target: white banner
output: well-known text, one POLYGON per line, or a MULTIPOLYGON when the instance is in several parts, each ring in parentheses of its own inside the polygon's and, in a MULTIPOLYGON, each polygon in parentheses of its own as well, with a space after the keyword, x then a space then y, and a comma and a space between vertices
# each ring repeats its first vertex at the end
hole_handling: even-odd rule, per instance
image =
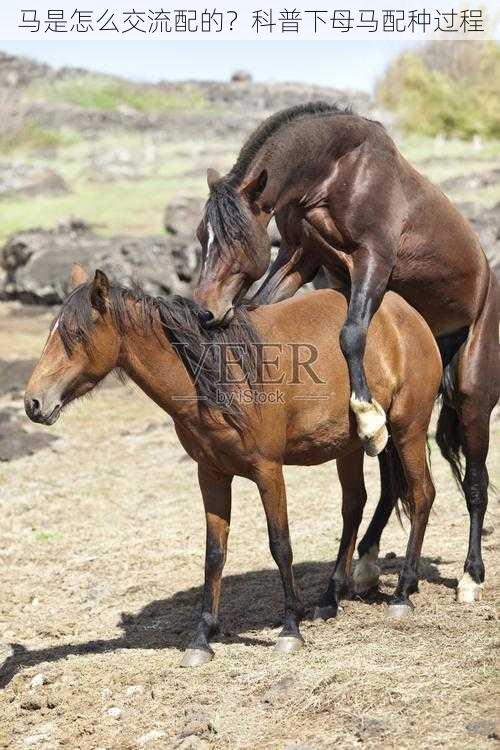
POLYGON ((59 39, 106 40, 160 39, 165 41, 198 39, 213 40, 340 40, 383 39, 389 40, 416 39, 482 40, 498 38, 500 16, 497 3, 489 1, 459 0, 455 3, 402 0, 394 4, 389 0, 380 0, 359 2, 311 0, 281 3, 265 0, 254 2, 220 2, 214 5, 196 0, 166 2, 162 0, 71 0, 55 0, 51 3, 41 3, 30 0, 1 0, 0 17, 0 37, 4 40, 25 40, 32 39, 54 41, 59 39))

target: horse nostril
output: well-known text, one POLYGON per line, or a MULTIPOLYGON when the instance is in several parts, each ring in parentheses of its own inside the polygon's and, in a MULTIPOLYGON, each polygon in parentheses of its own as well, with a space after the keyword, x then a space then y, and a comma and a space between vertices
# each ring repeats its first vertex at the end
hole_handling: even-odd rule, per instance
POLYGON ((30 411, 32 415, 36 415, 39 413, 40 409, 40 403, 38 399, 34 398, 29 402, 29 405, 30 411))
POLYGON ((212 321, 214 317, 213 313, 207 310, 201 310, 198 315, 201 325, 205 325, 212 321))

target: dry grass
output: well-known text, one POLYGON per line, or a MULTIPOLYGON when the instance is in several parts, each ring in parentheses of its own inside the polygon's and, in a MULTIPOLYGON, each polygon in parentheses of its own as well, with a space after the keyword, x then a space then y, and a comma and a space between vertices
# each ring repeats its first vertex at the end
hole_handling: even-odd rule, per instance
MULTIPOLYGON (((204 528, 194 465, 184 456, 169 419, 139 392, 112 382, 94 398, 70 410, 51 431, 60 438, 48 448, 0 466, 1 548, 0 627, 3 644, 15 643, 16 656, 3 665, 4 688, 0 704, 0 746, 7 748, 41 747, 98 748, 131 748, 152 731, 146 747, 273 749, 312 748, 488 748, 494 709, 494 583, 498 568, 492 533, 484 541, 488 580, 484 601, 472 608, 455 604, 452 590, 464 559, 468 527, 466 510, 441 459, 432 451, 438 495, 425 543, 420 593, 414 596, 416 614, 410 622, 394 624, 384 620, 384 596, 394 587, 399 560, 385 559, 380 594, 373 602, 348 601, 337 622, 303 624, 307 647, 293 657, 277 657, 272 652, 282 605, 280 582, 268 551, 264 517, 253 485, 236 481, 232 532, 223 589, 223 635, 215 642, 216 659, 202 670, 183 670, 177 666, 196 619, 202 585, 204 528), (30 688, 33 676, 43 674, 45 685, 30 688), (107 713, 113 707, 122 710, 119 719, 107 713)), ((325 581, 340 533, 339 489, 333 465, 311 469, 289 468, 287 482, 297 578, 306 603, 312 606, 325 581)), ((12 304, 0 309, 0 349, 12 359, 28 359, 39 354, 50 316, 22 317, 12 304)), ((407 534, 393 519, 383 539, 382 554, 403 552, 407 534)), ((369 504, 364 529, 377 496, 377 463, 368 461, 369 504)), ((0 408, 21 409, 20 397, 3 395, 0 408)), ((489 471, 498 477, 498 453, 493 439, 489 471)), ((485 525, 492 527, 495 502, 492 498, 485 525)), ((44 429, 26 424, 24 428, 34 432, 44 429)))

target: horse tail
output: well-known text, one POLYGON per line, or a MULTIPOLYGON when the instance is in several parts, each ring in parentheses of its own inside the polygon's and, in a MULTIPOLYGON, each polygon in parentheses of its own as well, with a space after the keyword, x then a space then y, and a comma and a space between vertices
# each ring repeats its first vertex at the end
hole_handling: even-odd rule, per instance
POLYGON ((389 439, 385 448, 381 454, 384 460, 387 470, 388 486, 384 488, 390 494, 398 519, 401 524, 401 506, 405 515, 410 518, 410 509, 408 485, 406 477, 400 457, 392 439, 389 439))
POLYGON ((438 419, 436 433, 436 441, 442 456, 449 464, 454 478, 461 492, 463 492, 462 484, 463 480, 462 447, 461 437, 458 414, 451 404, 441 395, 441 407, 438 419))

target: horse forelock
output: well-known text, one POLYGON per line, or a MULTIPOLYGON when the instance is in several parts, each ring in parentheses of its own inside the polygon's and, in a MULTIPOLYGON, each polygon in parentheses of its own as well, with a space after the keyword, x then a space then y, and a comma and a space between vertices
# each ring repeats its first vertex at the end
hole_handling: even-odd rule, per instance
POLYGON ((209 237, 210 252, 214 247, 219 254, 233 256, 239 247, 250 256, 252 248, 252 238, 254 231, 251 214, 242 195, 238 192, 230 180, 224 178, 212 188, 205 207, 205 220, 209 237))

